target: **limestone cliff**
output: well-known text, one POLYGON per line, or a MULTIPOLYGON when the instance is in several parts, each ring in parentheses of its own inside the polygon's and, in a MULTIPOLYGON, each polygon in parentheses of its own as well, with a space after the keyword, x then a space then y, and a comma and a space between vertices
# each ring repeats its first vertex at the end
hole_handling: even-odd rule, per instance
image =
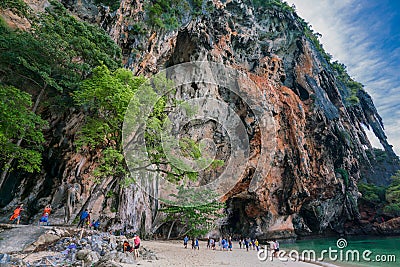
MULTIPOLYGON (((249 165, 246 175, 224 198, 228 206, 225 224, 220 227, 223 232, 246 234, 264 238, 314 234, 329 232, 343 233, 345 222, 359 219, 357 203, 358 193, 356 183, 360 178, 360 161, 365 162, 366 168, 371 168, 365 149, 372 148, 361 125, 371 127, 390 157, 396 157, 386 139, 382 121, 374 106, 370 96, 363 89, 357 93, 358 103, 346 103, 349 91, 338 78, 326 58, 305 33, 302 21, 293 11, 274 6, 254 8, 250 1, 241 0, 213 1, 212 7, 195 16, 188 14, 183 16, 177 29, 169 30, 146 26, 142 21, 147 17, 142 0, 122 0, 118 9, 114 11, 104 6, 95 7, 93 1, 78 1, 62 0, 66 7, 83 19, 97 23, 107 31, 123 50, 124 64, 136 74, 151 75, 167 67, 186 62, 205 60, 223 64, 246 73, 263 93, 276 125, 276 150, 269 169, 261 178, 261 184, 256 191, 248 190, 253 170, 249 165)), ((148 232, 158 227, 156 216, 157 202, 134 186, 123 189, 113 177, 96 185, 90 177, 97 160, 95 153, 77 154, 73 148, 74 135, 79 128, 82 114, 73 109, 63 117, 53 114, 46 117, 51 122, 44 166, 41 174, 34 177, 19 177, 9 182, 0 195, 5 196, 5 190, 11 190, 15 196, 1 203, 9 210, 20 201, 29 203, 32 219, 44 204, 50 202, 55 208, 54 218, 61 223, 66 213, 66 221, 71 222, 82 208, 89 207, 96 214, 100 214, 115 228, 141 229, 148 232)), ((222 90, 214 90, 214 97, 231 103, 244 121, 251 121, 251 113, 234 96, 222 90)), ((247 123, 252 157, 259 157, 259 142, 263 137, 257 133, 255 124, 247 123)), ((193 97, 205 94, 202 87, 198 90, 188 87, 180 90, 178 96, 183 98, 183 94, 193 97)), ((157 190, 156 185, 149 184, 147 189, 151 191, 157 190)), ((218 127, 208 127, 210 137, 218 127)), ((205 173, 200 179, 207 180, 205 173)))

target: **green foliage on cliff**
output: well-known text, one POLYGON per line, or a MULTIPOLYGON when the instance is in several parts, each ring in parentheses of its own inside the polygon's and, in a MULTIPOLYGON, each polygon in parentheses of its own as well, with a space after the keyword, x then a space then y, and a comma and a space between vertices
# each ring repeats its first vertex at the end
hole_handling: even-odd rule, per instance
POLYGON ((210 12, 212 9, 212 2, 205 0, 150 0, 145 6, 146 16, 146 20, 152 27, 166 29, 171 30, 177 29, 181 25, 183 21, 193 16, 197 16, 204 12, 210 12))
POLYGON ((295 12, 295 10, 294 6, 290 6, 286 1, 276 0, 252 0, 252 1, 254 8, 264 8, 268 9, 270 8, 274 8, 280 11, 295 12))
POLYGON ((110 176, 123 176, 127 170, 124 162, 124 158, 122 154, 122 146, 121 131, 124 118, 129 102, 134 96, 135 92, 146 79, 142 77, 134 77, 131 71, 121 68, 114 71, 110 71, 105 64, 94 69, 91 77, 83 81, 78 89, 74 92, 73 96, 75 103, 83 107, 87 114, 85 123, 77 136, 77 140, 75 143, 78 149, 84 150, 87 148, 100 150, 101 154, 99 160, 99 164, 94 173, 95 177, 102 178, 110 176))
MULTIPOLYGON (((337 62, 339 61, 333 61, 335 62, 331 62, 331 66, 335 73, 338 79, 345 87, 347 91, 347 95, 348 95, 345 99, 345 103, 349 104, 350 105, 358 104, 359 102, 359 98, 358 100, 357 94, 359 90, 364 90, 363 88, 364 86, 360 83, 352 79, 349 75, 346 70, 346 66, 344 64, 337 62)), ((342 89, 341 87, 338 88, 342 89)))
POLYGON ((196 191, 190 188, 179 187, 178 195, 174 195, 177 199, 174 201, 163 200, 167 204, 159 210, 163 212, 167 215, 165 221, 172 222, 171 229, 176 224, 182 226, 181 232, 178 237, 187 235, 193 237, 203 236, 216 227, 217 218, 221 218, 225 215, 221 212, 225 205, 225 204, 213 199, 216 197, 213 192, 205 191, 196 191), (210 202, 204 205, 204 199, 210 200, 210 202))
POLYGON ((110 7, 110 10, 113 11, 117 10, 119 8, 121 1, 122 0, 95 0, 94 3, 98 5, 102 4, 102 5, 110 7))
POLYGON ((41 163, 41 156, 42 146, 44 139, 41 129, 48 124, 37 115, 31 111, 32 105, 31 96, 27 93, 23 92, 16 88, 11 86, 6 86, 0 85, 0 166, 5 166, 9 159, 13 158, 16 163, 15 169, 21 169, 28 172, 40 171, 41 163), (23 140, 23 148, 18 144, 18 140, 23 140))
POLYGON ((28 7, 26 3, 22 0, 4 0, 0 1, 0 9, 9 9, 21 16, 27 15, 28 11, 28 7))
POLYGON ((145 8, 147 12, 148 20, 151 26, 168 29, 169 30, 173 29, 178 28, 181 20, 185 15, 189 13, 190 9, 190 6, 187 0, 151 0, 146 6, 145 8))
POLYGON ((365 183, 361 183, 359 184, 358 185, 358 189, 359 191, 362 195, 361 199, 376 204, 384 203, 385 201, 385 196, 386 188, 381 186, 377 186, 373 184, 365 183))
POLYGON ((395 216, 400 216, 400 170, 399 170, 391 177, 392 181, 386 191, 386 199, 388 203, 389 204, 385 206, 384 210, 385 212, 393 214, 395 216))
POLYGON ((386 151, 382 149, 376 148, 372 148, 372 150, 369 149, 365 151, 367 156, 370 161, 374 161, 375 160, 378 162, 383 162, 387 159, 389 158, 389 157, 386 151))
MULTIPOLYGON (((57 1, 50 1, 51 4, 44 13, 34 14, 27 5, 22 5, 20 1, 7 1, 1 3, 2 7, 15 8, 30 14, 27 18, 32 27, 26 32, 9 28, 4 21, 0 19, 0 85, 4 93, 14 92, 16 98, 14 104, 19 103, 20 107, 20 118, 11 115, 13 110, 9 104, 4 104, 7 109, 3 112, 9 112, 10 116, 2 116, 2 125, 19 125, 15 121, 22 120, 21 128, 14 131, 19 137, 2 134, 3 141, 8 139, 8 147, 4 147, 1 164, 3 171, 2 178, 8 171, 14 160, 21 169, 28 171, 40 170, 41 154, 42 130, 45 125, 34 113, 52 107, 59 112, 63 111, 63 103, 67 103, 70 99, 69 92, 75 89, 82 80, 90 74, 93 68, 102 62, 114 70, 121 64, 121 53, 120 49, 103 30, 78 20, 69 14, 63 6, 57 1), (24 120, 29 114, 31 122, 27 125, 24 120), (31 104, 33 98, 35 103, 31 104), (20 131, 26 128, 25 132, 20 131)), ((0 187, 3 181, 3 177, 0 181, 0 187)))
POLYGON ((52 2, 52 6, 48 8, 46 13, 41 14, 32 20, 32 29, 28 32, 14 31, 3 25, 0 26, 0 50, 5 51, 0 54, 0 72, 4 83, 24 88, 30 87, 30 91, 46 88, 46 92, 52 89, 61 92, 65 90, 70 91, 76 88, 77 84, 89 74, 92 68, 102 62, 114 70, 120 65, 120 48, 108 37, 104 31, 94 26, 79 21, 68 13, 64 7, 57 2, 52 2))

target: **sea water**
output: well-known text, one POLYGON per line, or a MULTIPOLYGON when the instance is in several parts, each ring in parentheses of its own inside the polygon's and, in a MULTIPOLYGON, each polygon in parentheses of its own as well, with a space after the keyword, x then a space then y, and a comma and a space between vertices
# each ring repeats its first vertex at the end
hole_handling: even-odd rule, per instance
POLYGON ((378 237, 364 236, 362 237, 332 238, 308 240, 299 240, 292 244, 281 244, 281 250, 284 250, 288 254, 296 255, 297 252, 299 256, 303 255, 309 258, 315 253, 316 260, 335 264, 341 266, 350 266, 387 267, 400 267, 400 237, 378 237))

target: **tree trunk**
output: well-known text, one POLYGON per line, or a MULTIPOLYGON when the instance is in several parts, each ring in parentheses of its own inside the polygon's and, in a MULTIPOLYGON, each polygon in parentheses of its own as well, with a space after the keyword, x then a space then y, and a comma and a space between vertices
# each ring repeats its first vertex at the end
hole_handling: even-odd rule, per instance
POLYGON ((168 233, 167 239, 169 239, 174 225, 176 221, 175 219, 172 223, 168 233))

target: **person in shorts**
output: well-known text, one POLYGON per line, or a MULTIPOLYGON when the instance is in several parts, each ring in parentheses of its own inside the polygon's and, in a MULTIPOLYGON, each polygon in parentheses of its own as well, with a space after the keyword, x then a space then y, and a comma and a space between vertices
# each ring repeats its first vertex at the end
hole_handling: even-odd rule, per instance
POLYGON ((140 241, 141 243, 140 237, 135 233, 133 238, 134 248, 134 255, 135 259, 137 259, 139 255, 138 251, 140 246, 140 241))

